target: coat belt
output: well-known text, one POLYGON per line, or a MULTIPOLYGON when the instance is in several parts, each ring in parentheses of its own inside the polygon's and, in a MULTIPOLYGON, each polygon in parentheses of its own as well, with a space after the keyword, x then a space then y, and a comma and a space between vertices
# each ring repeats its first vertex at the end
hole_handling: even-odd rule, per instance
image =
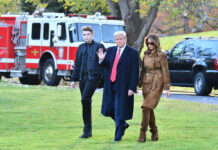
POLYGON ((153 70, 146 70, 146 73, 156 74, 157 73, 161 73, 161 69, 155 69, 153 70))

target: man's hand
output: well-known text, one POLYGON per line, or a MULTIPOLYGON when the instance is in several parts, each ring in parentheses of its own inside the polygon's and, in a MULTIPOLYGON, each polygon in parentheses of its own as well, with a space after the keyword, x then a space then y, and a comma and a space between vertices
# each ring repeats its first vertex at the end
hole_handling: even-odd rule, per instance
POLYGON ((71 87, 74 88, 75 88, 75 82, 71 82, 71 87))
POLYGON ((98 57, 100 61, 104 60, 106 54, 107 53, 103 51, 103 48, 99 48, 98 52, 97 53, 98 57))
POLYGON ((170 91, 168 90, 166 90, 166 97, 167 99, 170 95, 170 91))
POLYGON ((133 95, 134 93, 134 91, 130 90, 128 90, 128 95, 129 97, 133 95))

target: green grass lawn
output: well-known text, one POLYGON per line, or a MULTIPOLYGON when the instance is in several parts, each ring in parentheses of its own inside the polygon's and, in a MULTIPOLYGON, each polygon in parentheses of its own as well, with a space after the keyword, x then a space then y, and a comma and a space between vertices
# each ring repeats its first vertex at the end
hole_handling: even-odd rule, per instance
POLYGON ((125 149, 123 150, 133 149, 137 150, 141 149, 152 150, 158 150, 162 149, 171 150, 213 150, 218 149, 218 105, 213 105, 166 99, 162 99, 157 109, 155 109, 157 122, 159 131, 159 142, 150 142, 150 133, 147 133, 147 143, 138 143, 137 140, 139 133, 141 114, 140 106, 142 101, 142 96, 138 95, 135 99, 134 118, 127 123, 131 124, 121 142, 113 142, 115 126, 113 121, 109 118, 102 116, 100 112, 102 99, 102 93, 96 92, 93 98, 93 137, 89 139, 82 139, 78 138, 82 133, 83 127, 81 111, 80 93, 78 89, 40 86, 26 86, 12 85, 0 82, 0 150, 50 150, 66 150, 70 149, 75 150, 87 150, 91 149, 96 150, 125 149))

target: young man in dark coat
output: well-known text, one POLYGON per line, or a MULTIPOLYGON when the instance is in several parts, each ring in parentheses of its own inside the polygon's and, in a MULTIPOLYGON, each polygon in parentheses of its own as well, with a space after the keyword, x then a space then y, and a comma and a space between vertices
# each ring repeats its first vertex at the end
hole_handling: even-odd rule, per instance
POLYGON ((79 81, 79 86, 81 94, 82 100, 81 98, 82 106, 82 112, 83 116, 84 128, 82 136, 79 137, 82 138, 88 138, 92 136, 92 128, 91 109, 92 97, 96 89, 98 84, 101 77, 104 72, 104 67, 100 66, 98 57, 96 53, 99 49, 102 49, 102 51, 106 51, 103 45, 94 41, 92 36, 94 36, 92 27, 88 26, 84 26, 83 28, 82 26, 82 34, 85 41, 86 42, 82 44, 78 47, 76 55, 76 59, 74 69, 71 77, 72 83, 71 81, 71 85, 74 89, 75 85, 75 81, 79 81))
POLYGON ((134 99, 134 94, 136 91, 139 73, 139 56, 138 51, 130 47, 126 44, 127 40, 125 31, 119 31, 114 33, 114 39, 117 46, 112 47, 108 48, 106 53, 101 50, 98 51, 99 63, 106 67, 106 73, 104 87, 103 97, 102 110, 102 114, 105 116, 110 116, 115 122, 116 128, 114 141, 120 141, 125 131, 129 126, 126 120, 132 119, 133 115, 134 99))

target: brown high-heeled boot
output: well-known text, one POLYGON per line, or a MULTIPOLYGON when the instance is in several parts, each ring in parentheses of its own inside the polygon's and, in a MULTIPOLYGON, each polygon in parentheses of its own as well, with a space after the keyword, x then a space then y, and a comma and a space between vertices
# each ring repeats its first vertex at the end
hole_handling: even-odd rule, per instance
POLYGON ((146 132, 145 134, 146 131, 145 130, 141 128, 140 130, 140 134, 138 140, 138 142, 145 142, 146 140, 146 132))
POLYGON ((150 109, 146 107, 143 107, 142 110, 142 119, 141 124, 140 135, 138 141, 139 142, 145 142, 146 140, 146 132, 149 124, 150 116, 150 109))
POLYGON ((152 133, 151 137, 151 141, 158 141, 158 132, 154 133, 152 133))
POLYGON ((153 110, 151 110, 150 113, 150 122, 149 120, 150 132, 152 133, 151 137, 151 141, 157 141, 158 139, 158 132, 156 123, 155 119, 155 115, 153 110))

